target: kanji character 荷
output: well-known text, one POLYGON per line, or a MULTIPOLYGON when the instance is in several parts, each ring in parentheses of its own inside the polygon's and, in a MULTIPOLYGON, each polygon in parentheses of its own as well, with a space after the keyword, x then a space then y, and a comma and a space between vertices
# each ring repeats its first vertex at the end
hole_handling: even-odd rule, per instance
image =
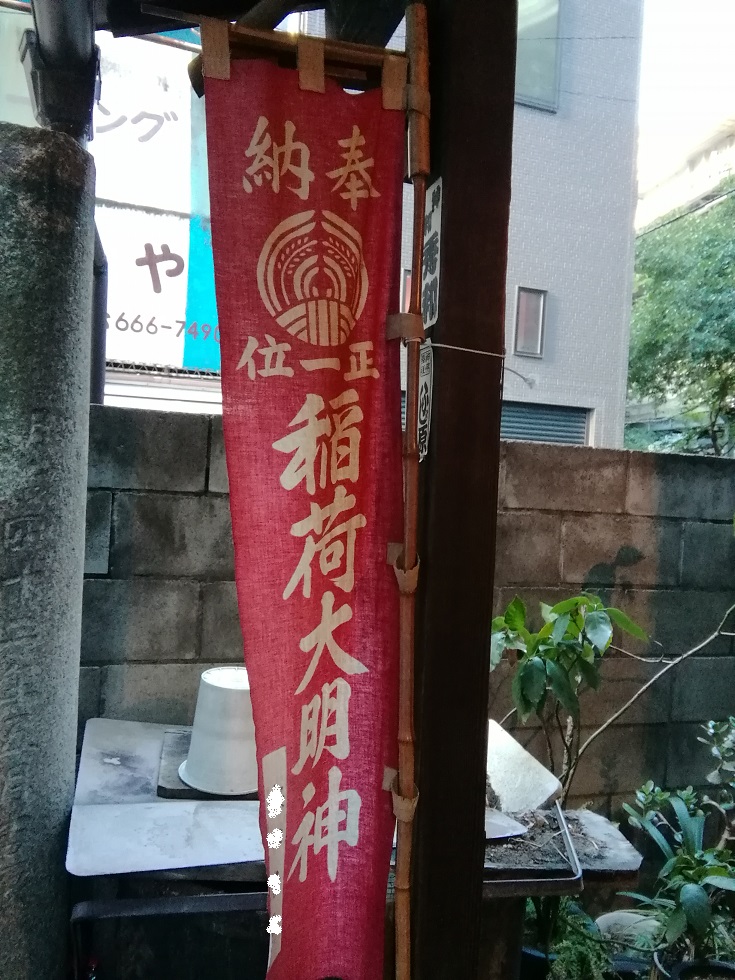
POLYGON ((344 199, 349 200, 352 210, 356 210, 359 199, 380 196, 378 191, 373 187, 371 177, 367 170, 375 165, 373 157, 365 159, 362 148, 365 144, 365 138, 360 132, 358 126, 354 125, 351 136, 337 143, 346 150, 341 156, 346 162, 340 167, 327 173, 328 179, 337 179, 331 191, 336 191, 342 187, 346 188, 339 195, 344 199))
MULTIPOLYGON (((342 774, 338 767, 334 766, 329 771, 327 801, 313 812, 307 812, 297 830, 291 843, 298 848, 288 876, 289 880, 298 866, 300 881, 305 881, 307 877, 309 849, 316 855, 322 848, 327 848, 327 871, 332 883, 337 879, 340 843, 356 847, 359 837, 359 817, 361 805, 361 798, 356 790, 340 790, 342 774)), ((308 783, 302 794, 306 806, 312 800, 315 792, 313 783, 308 783)))
POLYGON ((311 598, 312 564, 315 557, 319 554, 319 567, 322 574, 346 593, 354 588, 354 562, 357 531, 366 526, 366 517, 361 514, 354 514, 346 520, 338 520, 355 507, 356 499, 352 494, 348 495, 343 486, 336 486, 334 502, 323 508, 312 501, 310 517, 292 525, 291 534, 296 537, 306 537, 302 556, 282 596, 287 600, 302 581, 302 593, 305 598, 311 598))
POLYGON ((325 592, 321 599, 322 617, 319 626, 299 642, 300 649, 305 653, 314 651, 310 664, 295 694, 300 694, 307 687, 315 672, 324 651, 327 650, 335 665, 347 675, 367 673, 368 669, 355 658, 342 649, 335 640, 334 633, 338 628, 352 619, 352 610, 346 603, 335 612, 334 607, 335 595, 331 592, 325 592))
POLYGON ((348 709, 351 690, 349 683, 342 678, 337 678, 333 683, 324 683, 321 693, 317 693, 307 705, 302 706, 301 717, 300 746, 299 760, 292 770, 294 776, 300 773, 308 759, 312 759, 312 767, 318 763, 325 748, 337 759, 345 759, 349 755, 350 747, 349 742, 348 709))
POLYGON ((154 293, 161 293, 161 282, 157 266, 161 263, 173 263, 173 268, 166 269, 166 277, 176 277, 184 271, 184 261, 182 257, 172 252, 167 244, 162 244, 160 253, 156 254, 151 243, 145 243, 144 247, 145 255, 135 260, 137 266, 148 266, 150 272, 154 293))
POLYGON ((309 168, 310 151, 304 142, 294 140, 295 126, 293 122, 287 120, 284 127, 284 144, 280 146, 273 142, 268 131, 269 122, 266 117, 260 116, 246 153, 245 157, 254 159, 243 175, 243 188, 248 194, 253 192, 253 182, 258 187, 262 186, 264 178, 269 181, 274 192, 279 194, 282 177, 289 173, 298 178, 298 186, 285 185, 304 201, 308 198, 310 184, 314 179, 314 174, 309 168))

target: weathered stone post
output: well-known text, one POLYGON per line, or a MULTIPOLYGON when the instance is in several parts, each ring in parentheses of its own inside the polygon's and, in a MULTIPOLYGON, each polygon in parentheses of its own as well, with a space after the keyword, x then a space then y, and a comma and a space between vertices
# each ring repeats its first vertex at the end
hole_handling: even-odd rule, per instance
POLYGON ((83 574, 89 400, 94 184, 93 160, 70 136, 0 123, 0 976, 5 980, 62 980, 67 964, 68 915, 64 866, 67 823, 73 793, 83 574))

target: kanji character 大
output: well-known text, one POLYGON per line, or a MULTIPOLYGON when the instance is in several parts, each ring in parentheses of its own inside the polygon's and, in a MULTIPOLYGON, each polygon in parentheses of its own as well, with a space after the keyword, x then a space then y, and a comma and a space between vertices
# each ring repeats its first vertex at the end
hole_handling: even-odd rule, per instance
POLYGON ((137 266, 148 266, 150 272, 154 293, 161 293, 161 282, 157 266, 161 263, 173 263, 173 268, 166 269, 166 277, 176 277, 184 271, 184 261, 182 257, 172 252, 167 244, 162 244, 160 253, 155 252, 151 243, 145 243, 144 248, 145 255, 135 260, 137 266))
POLYGON ((337 629, 352 619, 352 609, 346 603, 335 612, 334 607, 335 595, 331 592, 325 592, 321 599, 322 615, 319 626, 299 642, 300 649, 305 653, 314 651, 310 664, 295 694, 301 694, 312 678, 324 651, 327 650, 335 665, 344 673, 349 675, 366 673, 369 669, 341 648, 335 639, 334 634, 337 629))
MULTIPOLYGON (((350 846, 356 846, 359 839, 359 817, 361 805, 361 798, 356 790, 340 790, 342 774, 338 767, 334 766, 329 771, 327 801, 313 812, 306 813, 291 843, 298 848, 288 876, 289 880, 298 866, 300 881, 305 881, 307 876, 309 849, 316 855, 322 848, 327 848, 327 871, 332 883, 337 879, 339 859, 339 844, 344 843, 350 846)), ((313 784, 309 783, 302 794, 306 805, 312 799, 315 791, 313 784)))
POLYGON ((295 126, 293 122, 287 120, 284 127, 284 142, 281 147, 274 143, 268 131, 269 122, 266 117, 260 116, 248 148, 245 153, 246 158, 253 160, 243 176, 243 188, 248 193, 252 193, 254 184, 258 187, 262 186, 264 178, 269 181, 274 192, 279 194, 281 186, 281 178, 289 173, 298 179, 298 185, 284 185, 303 200, 308 200, 310 183, 315 179, 313 173, 309 168, 310 150, 304 142, 294 140, 295 126))
POLYGON ((308 759, 312 759, 312 767, 318 763, 325 748, 331 753, 334 758, 342 760, 348 757, 350 749, 349 739, 348 710, 351 691, 349 683, 342 678, 337 678, 333 683, 324 683, 321 693, 317 693, 308 704, 302 706, 301 715, 300 748, 299 760, 292 770, 293 775, 299 775, 308 759))
POLYGON ((333 503, 323 508, 312 501, 310 516, 292 525, 291 534, 296 537, 307 536, 302 555, 298 565, 284 591, 283 598, 288 599, 302 581, 302 593, 305 598, 311 598, 312 563, 318 554, 321 574, 345 592, 351 592, 354 586, 355 543, 358 530, 366 526, 366 517, 361 514, 354 514, 346 520, 339 521, 340 517, 353 509, 356 503, 354 495, 348 495, 343 486, 336 486, 333 503))
POLYGON ((327 173, 328 179, 337 179, 331 191, 336 191, 344 187, 339 196, 349 201, 353 211, 357 209, 358 200, 367 198, 380 196, 378 191, 373 187, 371 177, 368 171, 374 164, 374 158, 365 159, 362 148, 365 144, 365 138, 360 132, 358 126, 353 125, 351 137, 337 142, 346 150, 341 155, 345 162, 341 167, 327 173))

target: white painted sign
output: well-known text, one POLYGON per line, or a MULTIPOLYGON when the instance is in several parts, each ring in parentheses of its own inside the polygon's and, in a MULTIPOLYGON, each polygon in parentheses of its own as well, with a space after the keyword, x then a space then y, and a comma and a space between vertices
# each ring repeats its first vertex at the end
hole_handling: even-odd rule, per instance
POLYGON ((433 353, 430 340, 428 340, 420 347, 418 424, 417 439, 419 455, 419 461, 423 460, 428 453, 428 449, 431 415, 432 390, 433 382, 433 353))
POLYGON ((427 190, 425 209, 423 262, 422 271, 422 310, 425 329, 430 329, 438 320, 439 294, 441 227, 442 189, 442 179, 438 178, 427 190))

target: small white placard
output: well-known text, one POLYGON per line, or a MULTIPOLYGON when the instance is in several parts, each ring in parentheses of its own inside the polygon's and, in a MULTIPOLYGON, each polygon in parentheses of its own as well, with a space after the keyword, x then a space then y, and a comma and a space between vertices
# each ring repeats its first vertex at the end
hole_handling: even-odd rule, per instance
POLYGON ((433 375, 433 354, 431 343, 428 339, 420 348, 418 411, 418 419, 417 440, 420 462, 426 457, 428 450, 431 414, 433 375))

